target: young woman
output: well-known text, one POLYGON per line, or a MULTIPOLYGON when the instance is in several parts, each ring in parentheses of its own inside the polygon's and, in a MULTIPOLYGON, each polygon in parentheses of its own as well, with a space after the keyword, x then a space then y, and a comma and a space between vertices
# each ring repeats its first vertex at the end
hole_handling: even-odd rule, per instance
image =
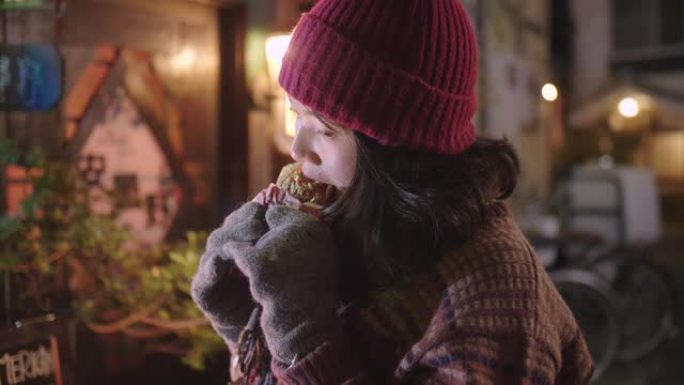
POLYGON ((517 155, 505 141, 477 138, 471 121, 476 105, 477 42, 465 10, 458 0, 320 0, 298 23, 283 64, 279 82, 288 93, 297 119, 292 155, 308 178, 336 186, 342 195, 317 218, 281 204, 246 203, 228 216, 222 226, 211 234, 193 285, 193 297, 237 357, 246 358, 237 341, 252 313, 260 316, 259 324, 272 360, 266 377, 242 377, 246 383, 272 382, 291 384, 587 384, 594 368, 584 339, 574 319, 502 201, 514 190, 518 171, 517 155))

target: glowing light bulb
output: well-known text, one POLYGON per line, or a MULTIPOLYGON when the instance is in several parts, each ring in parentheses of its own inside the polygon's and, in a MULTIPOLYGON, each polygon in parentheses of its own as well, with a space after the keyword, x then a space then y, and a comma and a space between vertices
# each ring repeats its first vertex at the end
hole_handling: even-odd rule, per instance
POLYGON ((192 69, 197 59, 197 53, 191 48, 185 48, 177 54, 173 56, 171 61, 171 65, 174 71, 179 73, 182 72, 186 72, 192 69))
POLYGON ((550 83, 546 83, 542 88, 542 97, 546 100, 550 102, 557 100, 559 93, 557 88, 554 84, 550 83))
POLYGON ((282 61, 289 45, 291 34, 279 35, 267 38, 265 45, 267 62, 269 74, 273 79, 277 79, 282 65, 282 61))
POLYGON ((637 100, 631 97, 626 97, 621 100, 618 105, 618 110, 621 115, 627 118, 631 118, 635 117, 639 114, 640 110, 639 104, 637 100))

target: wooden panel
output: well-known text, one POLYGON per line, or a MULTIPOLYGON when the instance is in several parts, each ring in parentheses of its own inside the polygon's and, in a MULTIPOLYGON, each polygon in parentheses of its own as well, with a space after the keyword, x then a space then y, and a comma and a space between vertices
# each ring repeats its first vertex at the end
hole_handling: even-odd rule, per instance
POLYGON ((7 43, 12 43, 16 44, 29 42, 34 43, 50 43, 54 41, 54 12, 51 10, 36 10, 28 12, 6 12, 8 29, 7 38, 7 43))
POLYGON ((71 141, 74 137, 76 134, 78 127, 78 122, 74 120, 70 120, 66 122, 66 124, 64 138, 67 142, 71 141))
POLYGON ((106 43, 153 52, 166 52, 173 53, 186 40, 200 40, 213 25, 206 20, 215 12, 207 7, 174 1, 154 2, 142 0, 133 1, 129 0, 108 1, 104 0, 71 0, 69 4, 69 10, 65 16, 62 40, 65 44, 92 45, 106 43))
POLYGON ((90 64, 85 70, 81 78, 69 92, 64 105, 64 110, 65 116, 69 119, 73 119, 78 120, 82 118, 92 99, 95 95, 97 91, 104 81, 109 71, 109 66, 101 64, 90 64))
POLYGON ((118 51, 116 46, 109 44, 101 44, 96 48, 95 55, 95 60, 100 63, 105 64, 112 64, 116 60, 118 51))
POLYGON ((245 20, 246 6, 237 6, 229 9, 221 10, 219 17, 220 49, 221 62, 220 77, 220 94, 221 99, 219 143, 221 149, 218 160, 217 211, 215 211, 216 219, 221 218, 234 209, 237 204, 248 199, 248 169, 247 165, 248 155, 248 141, 247 94, 244 63, 245 20))

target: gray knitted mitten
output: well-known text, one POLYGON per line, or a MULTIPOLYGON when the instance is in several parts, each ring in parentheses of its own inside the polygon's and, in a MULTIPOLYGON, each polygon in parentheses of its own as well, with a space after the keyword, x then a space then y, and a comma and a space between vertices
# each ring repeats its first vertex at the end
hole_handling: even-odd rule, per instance
POLYGON ((261 325, 267 344, 272 355, 282 362, 289 363, 297 356, 302 357, 324 342, 336 320, 335 310, 338 305, 338 276, 335 245, 329 228, 321 221, 309 215, 283 205, 270 205, 266 213, 266 221, 270 230, 254 245, 249 242, 229 242, 225 247, 234 256, 237 266, 250 279, 250 288, 253 298, 263 306, 261 325))
POLYGON ((252 301, 248 281, 235 266, 234 257, 224 246, 231 241, 245 242, 247 244, 254 244, 267 230, 265 219, 265 208, 257 203, 250 202, 245 204, 226 218, 222 226, 212 232, 208 238, 205 252, 201 257, 198 270, 192 281, 191 294, 194 300, 210 321, 215 330, 223 337, 233 352, 240 333, 256 304, 252 301))

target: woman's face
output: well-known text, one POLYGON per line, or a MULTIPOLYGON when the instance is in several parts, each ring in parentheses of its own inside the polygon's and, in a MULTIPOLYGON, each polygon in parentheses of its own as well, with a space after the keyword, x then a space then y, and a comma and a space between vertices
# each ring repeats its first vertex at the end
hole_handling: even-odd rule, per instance
POLYGON ((302 169, 305 176, 316 181, 332 185, 342 190, 349 187, 355 172, 357 153, 356 142, 352 130, 323 122, 312 110, 290 96, 291 108, 296 117, 295 127, 296 132, 291 149, 291 157, 302 165, 302 169))

